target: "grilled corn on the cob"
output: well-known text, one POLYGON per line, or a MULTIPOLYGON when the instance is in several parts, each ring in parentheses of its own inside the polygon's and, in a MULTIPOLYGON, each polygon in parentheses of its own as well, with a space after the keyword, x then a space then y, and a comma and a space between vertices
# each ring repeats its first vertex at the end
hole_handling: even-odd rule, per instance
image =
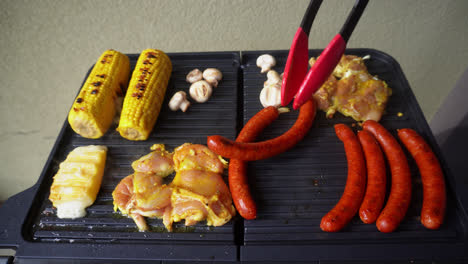
POLYGON ((73 130, 82 136, 88 138, 98 138, 105 134, 111 124, 116 111, 116 102, 117 96, 122 94, 121 87, 126 87, 128 81, 130 68, 128 56, 113 50, 107 50, 99 58, 88 77, 74 103, 69 113, 68 120, 73 130))
POLYGON ((124 100, 123 107, 118 128, 117 129, 122 137, 131 140, 146 140, 156 122, 161 107, 172 70, 172 65, 168 56, 162 51, 152 49, 148 49, 143 51, 139 57, 131 78, 127 93, 124 100))
POLYGON ((76 148, 69 153, 65 161, 60 164, 59 169, 52 184, 49 198, 57 209, 57 214, 59 218, 78 218, 86 215, 85 208, 91 205, 95 200, 101 184, 106 159, 107 147, 91 145, 76 148))

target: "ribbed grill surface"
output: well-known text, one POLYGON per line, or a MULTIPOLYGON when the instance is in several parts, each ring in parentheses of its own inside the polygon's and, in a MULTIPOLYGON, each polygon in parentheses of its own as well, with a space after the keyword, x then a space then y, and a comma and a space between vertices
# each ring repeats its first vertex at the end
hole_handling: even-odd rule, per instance
MULTIPOLYGON (((148 153, 150 145, 163 142, 170 150, 186 142, 206 144, 206 135, 220 134, 233 140, 239 130, 238 124, 244 124, 262 108, 258 98, 266 77, 255 64, 256 58, 266 52, 243 52, 241 66, 238 52, 169 54, 173 64, 173 72, 159 118, 149 140, 142 142, 134 142, 123 139, 115 130, 115 126, 102 138, 97 140, 85 139, 75 134, 67 124, 48 168, 38 196, 42 208, 36 209, 26 234, 30 239, 41 242, 90 243, 118 243, 180 245, 238 245, 245 249, 251 246, 324 245, 380 244, 412 244, 436 242, 453 242, 460 238, 462 227, 450 189, 446 222, 439 231, 428 231, 420 223, 419 217, 422 200, 422 193, 420 176, 413 160, 407 155, 412 172, 413 182, 413 196, 408 214, 396 232, 389 234, 379 233, 374 225, 364 225, 357 216, 341 233, 324 233, 319 228, 320 220, 335 204, 343 192, 347 175, 347 164, 343 146, 334 133, 333 125, 339 123, 350 125, 356 131, 361 128, 350 118, 338 114, 332 119, 326 119, 323 112, 318 112, 313 126, 303 141, 289 151, 267 160, 250 162, 248 171, 251 190, 258 206, 258 218, 253 221, 242 221, 238 215, 225 226, 213 228, 201 223, 193 227, 184 227, 183 223, 175 224, 175 232, 170 233, 165 230, 161 219, 147 219, 152 232, 138 232, 132 220, 113 211, 111 192, 121 179, 132 173, 131 162, 148 153), (60 163, 74 147, 100 143, 109 147, 108 157, 103 182, 95 204, 88 208, 86 218, 72 220, 58 219, 48 199, 50 185, 60 163), (203 69, 214 66, 222 71, 223 79, 210 100, 204 104, 193 103, 186 113, 169 111, 167 104, 172 95, 179 90, 188 92, 189 84, 185 82, 185 75, 194 68, 203 69)), ((350 52, 360 56, 371 54, 371 59, 365 62, 371 73, 386 81, 393 92, 381 123, 395 135, 398 128, 413 128, 430 140, 431 145, 435 145, 431 133, 415 99, 396 61, 384 54, 376 51, 356 49, 350 52), (400 111, 404 116, 398 117, 400 111)), ((290 128, 297 117, 297 110, 283 115, 262 133, 260 140, 276 137, 290 128)), ((270 51, 277 59, 276 71, 282 72, 287 56, 287 51, 270 51)), ((269 259, 261 252, 242 254, 237 258, 269 259)), ((132 68, 138 55, 131 55, 132 68)), ((317 50, 310 53, 316 57, 317 50)))
MULTIPOLYGON (((147 219, 151 232, 138 232, 133 220, 113 211, 112 192, 121 179, 132 173, 131 162, 150 152, 150 145, 163 142, 170 151, 185 142, 206 144, 206 136, 212 134, 222 134, 233 138, 236 134, 238 81, 239 67, 239 53, 225 53, 183 54, 169 54, 173 65, 173 70, 162 108, 156 125, 147 141, 129 141, 121 137, 115 130, 115 125, 111 127, 104 137, 96 140, 83 138, 73 132, 66 123, 67 128, 61 140, 58 150, 53 158, 45 186, 49 188, 53 177, 57 170, 59 164, 73 148, 84 145, 97 144, 107 145, 108 149, 105 172, 101 188, 95 203, 88 208, 86 217, 73 220, 57 218, 51 203, 48 199, 48 189, 43 198, 42 208, 37 216, 32 229, 32 239, 39 241, 72 242, 120 242, 129 241, 133 243, 198 244, 234 244, 234 220, 221 227, 207 227, 205 221, 193 227, 185 227, 183 222, 174 224, 174 232, 167 232, 159 219, 147 219), (214 89, 213 94, 209 101, 203 104, 196 103, 190 98, 192 104, 186 113, 180 111, 174 112, 168 108, 168 102, 175 92, 181 90, 185 91, 188 97, 190 84, 185 81, 186 74, 197 67, 202 71, 208 67, 219 68, 223 74, 223 78, 218 87, 214 89)), ((131 67, 135 66, 138 55, 130 55, 131 67)), ((170 182, 174 176, 169 176, 165 183, 170 182)))
MULTIPOLYGON (((409 211, 397 232, 390 234, 383 234, 377 231, 375 224, 369 225, 363 224, 357 215, 343 231, 338 233, 324 233, 319 227, 321 219, 338 201, 344 189, 347 176, 347 162, 342 142, 335 136, 333 124, 344 123, 353 127, 355 132, 362 129, 355 121, 338 113, 333 119, 326 119, 324 112, 319 110, 312 128, 304 139, 292 149, 282 154, 267 160, 250 162, 248 171, 251 190, 257 202, 258 210, 258 220, 244 222, 244 245, 272 245, 328 243, 382 243, 394 240, 410 242, 416 242, 423 239, 427 242, 442 239, 454 239, 457 235, 457 222, 449 208, 449 216, 444 226, 439 231, 429 231, 420 224, 420 213, 422 202, 422 190, 420 178, 416 165, 407 154, 412 171, 413 187, 413 196, 409 211)), ((407 95, 410 91, 402 76, 396 72, 394 61, 378 53, 370 51, 371 59, 365 62, 370 72, 386 82, 394 90, 381 123, 395 135, 397 128, 411 127, 426 136, 429 132, 425 127, 418 125, 426 122, 417 110, 417 102, 407 95), (404 113, 402 117, 398 117, 398 112, 404 113)), ((256 58, 263 52, 244 52, 242 58, 243 64, 244 106, 244 124, 263 107, 258 99, 266 77, 256 65, 256 58)), ((291 127, 297 116, 297 111, 283 114, 269 127, 265 130, 261 139, 269 139, 280 135, 291 127)), ((277 66, 273 68, 279 73, 283 72, 288 52, 279 52, 270 52, 277 60, 277 66)), ((363 56, 369 54, 355 49, 352 54, 363 56)), ((310 56, 317 56, 317 52, 311 52, 310 56)))

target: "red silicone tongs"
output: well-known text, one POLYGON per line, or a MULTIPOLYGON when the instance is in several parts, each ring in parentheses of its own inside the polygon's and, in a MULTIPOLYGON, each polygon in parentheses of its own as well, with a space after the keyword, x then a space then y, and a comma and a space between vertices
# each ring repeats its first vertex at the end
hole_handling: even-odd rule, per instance
POLYGON ((309 71, 307 73, 308 61, 308 37, 312 23, 323 0, 311 0, 301 24, 294 37, 289 53, 284 72, 281 93, 281 104, 284 106, 288 105, 294 97, 293 108, 297 109, 308 100, 309 100, 314 92, 323 85, 337 65, 345 50, 347 42, 368 3, 368 0, 357 0, 339 34, 337 34, 323 51, 309 71))

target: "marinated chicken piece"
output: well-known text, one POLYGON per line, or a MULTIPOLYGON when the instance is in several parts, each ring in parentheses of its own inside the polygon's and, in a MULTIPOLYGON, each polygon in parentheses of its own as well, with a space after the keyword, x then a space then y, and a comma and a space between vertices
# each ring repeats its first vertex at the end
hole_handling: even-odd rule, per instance
POLYGON ((352 55, 343 55, 333 72, 333 75, 339 78, 343 78, 344 77, 346 73, 350 73, 367 72, 367 68, 364 63, 365 57, 360 57, 352 55))
POLYGON ((152 152, 142 157, 136 161, 132 162, 132 167, 135 171, 144 173, 155 174, 162 177, 166 177, 174 172, 174 165, 172 157, 174 154, 167 151, 166 152, 164 144, 156 144, 151 147, 152 152))
POLYGON ((176 149, 174 155, 174 159, 176 175, 171 185, 173 191, 171 198, 172 210, 171 217, 172 221, 177 222, 185 219, 185 225, 193 225, 200 221, 206 220, 208 226, 220 226, 226 223, 235 215, 235 211, 230 193, 228 188, 221 176, 225 166, 225 161, 219 156, 214 153, 205 146, 201 145, 184 144, 176 149))
POLYGON ((146 231, 148 228, 143 217, 164 218, 165 214, 170 213, 170 201, 172 189, 163 183, 163 177, 171 174, 174 170, 172 157, 172 153, 167 152, 162 144, 156 144, 150 148, 154 151, 149 154, 132 163, 132 167, 137 171, 135 173, 124 178, 116 187, 113 193, 114 205, 114 210, 119 209, 123 214, 131 216, 137 225, 140 231, 146 231))
POLYGON ((221 157, 213 152, 208 148, 206 146, 197 144, 185 143, 175 149, 173 158, 176 172, 179 171, 194 169, 214 172, 215 173, 222 173, 227 164, 221 157))
POLYGON ((133 174, 122 179, 119 183, 114 190, 112 194, 114 203, 114 211, 119 210, 124 214, 129 214, 129 212, 133 205, 131 204, 135 201, 132 200, 133 194, 133 174))
POLYGON ((162 184, 163 180, 162 177, 152 174, 147 174, 136 172, 133 179, 133 189, 134 193, 135 205, 136 212, 138 212, 142 215, 148 217, 160 217, 164 214, 164 209, 170 204, 171 190, 168 185, 162 184))
POLYGON ((185 219, 185 225, 195 225, 198 221, 207 220, 207 225, 212 226, 220 226, 228 222, 235 214, 235 210, 233 206, 231 196, 228 188, 222 178, 220 174, 207 171, 197 170, 185 170, 177 173, 172 183, 173 191, 171 199, 173 207, 172 217, 175 222, 185 219))
POLYGON ((112 194, 114 202, 114 210, 115 212, 118 208, 123 214, 130 215, 134 221, 137 225, 137 226, 140 231, 145 231, 149 229, 144 218, 139 214, 130 212, 132 209, 134 203, 133 194, 133 175, 129 175, 120 181, 120 182, 116 187, 112 194))
POLYGON ((124 178, 117 186, 113 193, 114 203, 114 209, 132 217, 141 232, 149 230, 144 217, 162 218, 165 227, 172 232, 172 223, 181 221, 185 219, 185 226, 193 225, 200 221, 207 220, 207 225, 218 226, 225 224, 235 215, 235 211, 229 190, 221 176, 226 163, 222 158, 214 153, 205 146, 186 143, 176 149, 174 154, 166 151, 163 145, 154 145, 151 153, 132 163, 135 173, 124 178), (170 186, 163 184, 163 178, 171 173, 174 169, 177 173, 170 186), (173 160, 167 159, 172 156, 173 160))
POLYGON ((332 103, 330 99, 331 97, 336 91, 337 83, 338 81, 332 74, 328 79, 322 86, 313 96, 317 104, 317 107, 322 110, 327 112, 327 116, 331 115, 331 116, 336 112, 336 108, 332 107, 332 103))
MULTIPOLYGON (((368 59, 371 57, 369 56, 360 57, 353 55, 343 55, 334 70, 332 74, 336 77, 339 78, 343 78, 346 72, 352 73, 363 72, 367 72, 367 68, 365 65, 364 60, 368 59)), ((316 58, 312 57, 309 61, 309 65, 312 67, 316 60, 316 58)))
MULTIPOLYGON (((368 73, 364 61, 367 57, 360 57, 349 55, 345 55, 341 59, 334 71, 327 81, 313 96, 319 108, 326 112, 326 116, 331 119, 336 111, 337 111, 358 121, 374 120, 379 121, 382 115, 389 97, 392 92, 385 82, 375 77, 368 73)), ((315 61, 313 57, 309 62, 312 66, 315 61)))
POLYGON ((340 80, 337 85, 337 90, 336 94, 333 98, 333 105, 336 105, 339 112, 346 116, 349 116, 358 121, 372 120, 379 121, 382 115, 389 97, 391 94, 391 90, 384 81, 372 78, 370 78, 364 82, 358 74, 354 74, 349 77, 340 80))
POLYGON ((142 217, 159 218, 163 218, 165 213, 170 213, 170 209, 168 209, 168 205, 170 205, 171 189, 166 185, 162 185, 162 178, 153 174, 145 174, 137 172, 124 178, 117 186, 113 193, 114 205, 114 210, 120 210, 123 214, 131 216, 137 225, 140 231, 144 231, 148 230, 145 219, 142 217))

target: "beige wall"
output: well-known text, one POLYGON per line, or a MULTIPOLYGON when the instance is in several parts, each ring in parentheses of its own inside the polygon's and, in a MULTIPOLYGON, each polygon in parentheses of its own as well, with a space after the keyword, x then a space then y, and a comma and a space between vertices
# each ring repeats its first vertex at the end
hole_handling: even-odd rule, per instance
MULTIPOLYGON (((1 0, 0 5, 0 74, 1 84, 0 107, 1 122, 0 135, 0 201, 35 183, 57 136, 84 75, 90 66, 105 49, 111 48, 128 53, 137 53, 145 48, 152 47, 171 52, 196 51, 274 49, 288 49, 309 1, 302 1, 168 1, 45 1, 1 0)), ((389 53, 399 61, 414 91, 427 119, 431 118, 460 75, 467 66, 468 52, 468 1, 417 0, 379 1, 373 0, 369 5, 349 42, 349 47, 362 47, 378 49, 389 53)), ((348 0, 325 0, 322 6, 311 33, 310 48, 323 48, 339 30, 354 1, 348 0)))

